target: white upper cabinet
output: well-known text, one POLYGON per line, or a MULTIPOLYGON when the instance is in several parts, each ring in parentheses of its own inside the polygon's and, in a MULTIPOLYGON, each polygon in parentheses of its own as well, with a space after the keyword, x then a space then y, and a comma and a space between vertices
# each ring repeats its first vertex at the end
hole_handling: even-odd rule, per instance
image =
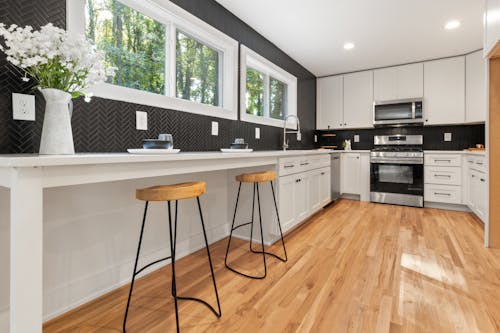
POLYGON ((485 36, 484 40, 485 43, 484 54, 488 55, 496 45, 500 39, 500 20, 498 17, 500 10, 500 0, 486 0, 486 7, 485 28, 484 32, 485 36))
POLYGON ((486 103, 486 62, 483 56, 482 50, 466 55, 466 117, 465 121, 469 123, 480 122, 486 122, 486 113, 487 108, 486 103))
POLYGON ((343 75, 334 76, 317 79, 317 129, 343 128, 343 75))
POLYGON ((344 128, 368 128, 373 126, 373 71, 364 71, 345 75, 344 76, 344 128))
POLYGON ((396 100, 410 98, 417 98, 423 96, 423 63, 418 63, 374 70, 374 99, 377 101, 383 101, 396 100))
POLYGON ((424 64, 424 109, 425 125, 450 124, 455 124, 464 123, 465 119, 465 56, 456 57, 426 62, 424 64))

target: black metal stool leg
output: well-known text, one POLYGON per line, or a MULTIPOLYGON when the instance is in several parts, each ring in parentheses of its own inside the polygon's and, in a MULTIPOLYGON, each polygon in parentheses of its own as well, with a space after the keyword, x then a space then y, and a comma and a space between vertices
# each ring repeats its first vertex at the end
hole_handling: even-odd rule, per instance
POLYGON ((239 184, 236 202, 233 218, 232 224, 231 227, 230 234, 226 251, 225 260, 225 265, 227 268, 233 270, 228 266, 227 261, 228 255, 232 237, 232 234, 235 229, 234 227, 237 210, 239 199, 241 188, 242 183, 240 182, 239 184))
POLYGON ((252 209, 251 225, 250 234, 250 238, 249 247, 250 251, 254 252, 252 248, 253 237, 254 221, 255 204, 256 190, 256 183, 254 183, 253 190, 252 209))
POLYGON ((168 210, 169 230, 170 242, 171 252, 171 256, 172 278, 172 292, 174 296, 174 301, 176 321, 176 330, 178 333, 180 332, 179 325, 178 302, 176 286, 175 263, 175 245, 173 232, 172 227, 171 204, 168 200, 168 210))
POLYGON ((285 258, 283 259, 277 256, 274 256, 278 259, 284 262, 286 262, 288 258, 287 255, 284 239, 282 229, 281 224, 278 207, 277 208, 277 203, 274 188, 273 183, 271 180, 270 182, 273 198, 277 218, 278 226, 279 230, 282 244, 284 252, 285 258))
POLYGON ((267 275, 266 255, 266 253, 264 247, 263 229, 262 220, 261 209, 260 198, 259 183, 256 183, 257 192, 257 196, 259 215, 260 232, 261 236, 261 246, 263 259, 264 269, 264 276, 261 278, 265 278, 267 275))
MULTIPOLYGON (((174 253, 176 249, 177 230, 178 222, 177 224, 178 218, 178 200, 176 200, 175 203, 175 209, 174 228, 174 235, 173 239, 174 245, 174 253)), ((174 294, 174 279, 172 279, 171 293, 173 297, 177 296, 174 294)))
POLYGON ((133 290, 135 278, 137 274, 137 269, 140 252, 142 241, 144 230, 146 219, 148 206, 149 202, 147 201, 146 200, 145 206, 142 224, 140 234, 139 240, 138 247, 136 254, 135 262, 132 277, 130 289, 125 312, 123 323, 123 332, 126 332, 126 323, 131 300, 131 298, 133 290))

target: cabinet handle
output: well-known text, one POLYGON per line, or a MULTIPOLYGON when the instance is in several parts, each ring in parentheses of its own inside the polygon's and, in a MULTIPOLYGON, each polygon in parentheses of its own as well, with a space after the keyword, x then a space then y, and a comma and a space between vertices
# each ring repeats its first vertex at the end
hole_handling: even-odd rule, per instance
POLYGON ((306 166, 310 164, 311 163, 307 162, 306 163, 302 163, 299 165, 303 166, 306 166))
POLYGON ((480 179, 481 182, 485 182, 485 179, 483 178, 480 179))
POLYGON ((359 159, 361 157, 357 156, 356 159, 359 159))
POLYGON ((284 168, 290 168, 294 167, 294 165, 285 165, 284 168))
POLYGON ((472 173, 471 178, 475 178, 475 175, 473 174, 472 173))
POLYGON ((438 162, 444 162, 451 163, 451 160, 449 159, 436 159, 433 161, 438 162))
POLYGON ((443 196, 448 196, 448 197, 452 195, 449 193, 434 192, 434 195, 443 196))
POLYGON ((476 162, 477 165, 483 165, 483 162, 476 162))
POLYGON ((347 124, 348 123, 344 122, 344 126, 347 126, 347 124))
POLYGON ((468 163, 475 163, 471 160, 468 160, 468 163))
POLYGON ((321 175, 325 175, 325 172, 321 172, 321 175))
POLYGON ((451 175, 442 175, 437 174, 433 175, 436 177, 440 177, 451 178, 451 175))
POLYGON ((428 119, 425 119, 425 122, 428 122, 428 119))

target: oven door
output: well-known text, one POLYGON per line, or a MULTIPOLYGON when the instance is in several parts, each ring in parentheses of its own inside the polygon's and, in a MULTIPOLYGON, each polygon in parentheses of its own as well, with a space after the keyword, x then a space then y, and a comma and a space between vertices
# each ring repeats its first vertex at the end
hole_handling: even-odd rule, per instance
POLYGON ((385 193, 392 197, 399 195, 423 197, 424 187, 423 164, 407 164, 390 162, 392 163, 371 163, 371 175, 370 188, 372 193, 385 193))

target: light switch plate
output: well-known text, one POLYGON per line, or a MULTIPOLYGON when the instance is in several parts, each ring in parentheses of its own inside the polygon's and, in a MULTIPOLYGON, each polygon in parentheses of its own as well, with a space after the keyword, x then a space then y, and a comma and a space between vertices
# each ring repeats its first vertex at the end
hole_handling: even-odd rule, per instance
POLYGON ((214 121, 212 121, 211 126, 211 134, 214 136, 218 136, 219 131, 218 122, 214 121))
POLYGON ((260 128, 256 127, 255 130, 255 139, 260 139, 260 128))
POLYGON ((141 111, 136 111, 136 129, 139 130, 147 130, 148 128, 147 112, 141 111))
POLYGON ((354 142, 360 142, 360 136, 358 135, 354 135, 354 142))
POLYGON ((447 142, 451 142, 452 140, 452 133, 444 133, 444 141, 447 142))
POLYGON ((33 95, 22 94, 16 93, 12 93, 12 97, 13 119, 16 120, 35 121, 35 96, 33 95))

